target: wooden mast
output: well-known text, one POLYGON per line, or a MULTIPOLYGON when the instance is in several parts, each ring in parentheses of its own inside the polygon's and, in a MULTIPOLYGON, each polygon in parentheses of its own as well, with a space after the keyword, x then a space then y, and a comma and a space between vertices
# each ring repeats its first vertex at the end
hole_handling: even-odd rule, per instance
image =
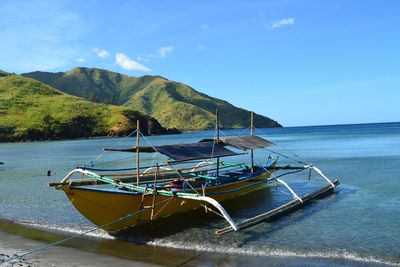
MULTIPOLYGON (((219 125, 218 110, 216 110, 216 142, 214 143, 218 144, 219 142, 219 125)), ((217 179, 219 175, 219 166, 220 160, 218 156, 217 159, 217 179)))
MULTIPOLYGON (((250 135, 253 136, 254 134, 254 114, 251 110, 250 123, 251 123, 250 126, 250 135)), ((254 153, 252 148, 251 150, 251 171, 253 174, 254 170, 254 153)))
POLYGON ((139 181, 140 169, 139 171, 140 163, 139 155, 140 150, 139 145, 140 147, 140 125, 139 120, 137 120, 136 131, 136 171, 137 181, 137 185, 139 185, 139 181))

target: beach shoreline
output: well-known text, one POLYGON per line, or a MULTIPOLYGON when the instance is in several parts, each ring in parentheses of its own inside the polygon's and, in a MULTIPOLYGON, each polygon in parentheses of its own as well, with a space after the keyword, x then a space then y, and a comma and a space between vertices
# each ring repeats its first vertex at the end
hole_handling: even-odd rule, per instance
MULTIPOLYGON (((0 262, 0 266, 42 266, 46 267, 61 266, 183 266, 240 266, 244 265, 257 266, 350 266, 391 266, 385 263, 352 260, 341 258, 331 258, 296 256, 260 256, 204 251, 187 250, 158 247, 116 240, 104 240, 100 238, 79 238, 57 246, 52 246, 28 255, 20 259, 6 263, 0 262)), ((0 260, 6 260, 46 246, 67 237, 61 234, 30 227, 14 222, 0 220, 0 260)))
POLYGON ((2 266, 20 266, 24 267, 33 266, 42 266, 46 267, 61 266, 111 266, 115 265, 122 266, 139 266, 143 267, 158 266, 159 265, 123 259, 118 257, 108 256, 98 254, 84 251, 78 249, 66 247, 56 246, 26 256, 18 259, 17 256, 32 250, 47 245, 45 243, 0 231, 0 264, 2 266), (16 258, 17 259, 7 262, 1 262, 9 260, 12 258, 16 258))
MULTIPOLYGON (((28 255, 22 259, 11 262, 20 266, 112 266, 116 265, 121 266, 178 266, 183 264, 198 256, 200 252, 190 251, 181 251, 173 249, 157 248, 145 245, 110 239, 106 239, 89 236, 75 238, 54 246, 50 245, 55 243, 74 236, 74 234, 50 229, 45 229, 42 227, 29 226, 12 221, 4 220, 0 220, 0 248, 1 260, 6 260, 38 249, 38 251, 28 255)), ((0 266, 7 265, 7 263, 2 265, 0 261, 0 266)))

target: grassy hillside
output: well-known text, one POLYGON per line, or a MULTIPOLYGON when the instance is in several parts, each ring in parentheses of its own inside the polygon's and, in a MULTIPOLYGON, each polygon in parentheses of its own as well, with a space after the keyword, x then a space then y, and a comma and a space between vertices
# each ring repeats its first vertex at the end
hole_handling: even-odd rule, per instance
POLYGON ((168 132, 155 119, 128 108, 103 104, 93 103, 80 98, 68 95, 38 81, 18 75, 0 76, 0 141, 41 140, 67 138, 74 138, 98 136, 110 136, 125 135, 133 130, 136 124, 136 120, 139 119, 141 123, 141 128, 144 133, 153 134, 159 134, 168 132))
MULTIPOLYGON (((223 128, 245 128, 249 126, 250 120, 250 112, 232 105, 226 101, 211 97, 205 94, 199 92, 184 84, 159 78, 154 80, 141 90, 133 95, 124 105, 134 108, 144 113, 152 115, 164 125, 168 125, 174 127, 184 130, 196 130, 215 127, 215 111, 218 110, 220 115, 220 123, 223 128)), ((255 127, 275 127, 280 126, 278 123, 266 117, 255 114, 255 127)))
POLYGON ((96 102, 106 103, 120 105, 124 104, 129 98, 133 94, 138 91, 155 77, 151 76, 144 76, 139 78, 131 77, 118 73, 95 68, 80 68, 78 67, 66 72, 51 73, 38 71, 29 73, 21 74, 24 76, 32 78, 42 82, 69 94, 77 96, 96 102))
MULTIPOLYGON (((246 110, 236 107, 225 101, 203 94, 184 84, 168 80, 159 76, 144 76, 137 78, 101 69, 81 68, 76 68, 70 71, 63 73, 31 72, 23 75, 39 80, 63 91, 93 101, 127 106, 151 116, 155 118, 163 125, 170 128, 177 128, 181 130, 199 130, 213 127, 215 123, 215 109, 219 110, 221 125, 225 128, 239 128, 248 127, 249 123, 250 112, 246 110)), ((261 115, 255 114, 255 127, 281 127, 277 122, 261 115)))

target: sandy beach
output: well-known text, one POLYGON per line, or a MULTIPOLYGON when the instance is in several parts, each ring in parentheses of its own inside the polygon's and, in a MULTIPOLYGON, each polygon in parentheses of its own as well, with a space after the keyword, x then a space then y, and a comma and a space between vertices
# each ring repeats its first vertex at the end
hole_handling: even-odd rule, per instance
MULTIPOLYGON (((101 254, 92 253, 73 248, 56 246, 30 255, 24 258, 6 263, 2 263, 1 266, 21 266, 25 267, 32 266, 134 266, 161 266, 159 265, 153 264, 129 260, 125 260, 118 257, 99 255, 101 254)), ((21 254, 36 248, 46 245, 45 243, 6 233, 0 231, 0 259, 4 261, 14 257, 18 254, 21 254)))
MULTIPOLYGON (((89 240, 84 240, 82 245, 89 245, 82 250, 82 247, 76 248, 76 244, 71 245, 75 247, 59 246, 55 246, 29 255, 21 259, 9 262, 0 262, 0 266, 42 267, 69 266, 144 266, 245 266, 298 266, 315 267, 324 265, 327 266, 388 266, 384 264, 353 261, 342 259, 313 258, 303 257, 268 257, 250 256, 237 254, 215 253, 196 251, 175 250, 145 246, 136 247, 130 254, 120 255, 116 254, 112 255, 101 245, 93 253, 93 242, 89 240), (138 258, 142 260, 134 260, 138 258)), ((3 261, 9 260, 10 258, 47 245, 46 243, 7 232, 0 231, 0 260, 3 261)), ((39 231, 36 229, 30 229, 34 233, 39 231)), ((128 247, 131 245, 125 242, 123 243, 128 247)))
MULTIPOLYGON (((122 241, 86 237, 84 238, 77 238, 63 243, 59 245, 50 247, 28 255, 21 259, 1 264, 1 266, 134 266, 192 266, 187 264, 201 255, 201 252, 186 250, 178 250, 163 248, 159 248, 145 245, 122 241)), ((5 261, 17 256, 62 240, 71 236, 71 234, 49 231, 40 228, 32 227, 9 221, 4 221, 0 220, 0 260, 5 261)))

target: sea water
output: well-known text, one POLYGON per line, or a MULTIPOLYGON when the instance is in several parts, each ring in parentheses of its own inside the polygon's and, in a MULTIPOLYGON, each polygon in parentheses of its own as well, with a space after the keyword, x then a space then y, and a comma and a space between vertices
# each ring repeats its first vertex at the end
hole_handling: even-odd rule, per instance
MULTIPOLYGON (((127 242, 142 243, 156 247, 162 247, 224 253, 231 255, 255 256, 260 257, 302 258, 304 265, 310 259, 329 259, 332 266, 343 261, 347 264, 400 264, 400 123, 368 124, 280 128, 274 129, 258 129, 255 133, 277 144, 267 150, 258 150, 255 154, 256 163, 265 163, 270 155, 276 157, 270 150, 287 155, 294 159, 313 164, 323 170, 330 179, 339 178, 341 183, 334 194, 272 222, 265 222, 239 232, 216 237, 213 230, 227 226, 226 222, 217 216, 198 211, 183 215, 174 216, 156 223, 123 232, 117 236, 111 236, 99 230, 94 235, 109 242, 116 239, 127 242)), ((45 229, 77 233, 90 229, 94 226, 78 213, 70 203, 63 192, 47 187, 48 181, 59 181, 70 170, 78 166, 91 165, 98 167, 123 167, 135 165, 134 155, 127 153, 101 153, 103 147, 125 147, 134 145, 135 139, 131 138, 119 138, 42 142, 12 143, 0 144, 0 174, 0 219, 41 227, 45 229), (52 176, 46 176, 49 169, 52 176)), ((225 204, 234 219, 238 221, 269 210, 291 200, 291 196, 281 186, 257 192, 225 204)), ((152 136, 141 140, 142 144, 166 144, 192 142, 211 136, 212 132, 199 132, 182 135, 152 136)), ((303 194, 324 185, 323 181, 308 180, 308 173, 284 177, 298 194, 303 194)), ((141 164, 150 166, 157 162, 166 161, 163 156, 149 154, 142 157, 141 164)), ((248 160, 249 155, 243 155, 235 159, 223 159, 227 161, 238 162, 248 160)), ((247 130, 221 131, 228 135, 245 133, 247 130)), ((281 161, 290 162, 281 156, 281 161)))

